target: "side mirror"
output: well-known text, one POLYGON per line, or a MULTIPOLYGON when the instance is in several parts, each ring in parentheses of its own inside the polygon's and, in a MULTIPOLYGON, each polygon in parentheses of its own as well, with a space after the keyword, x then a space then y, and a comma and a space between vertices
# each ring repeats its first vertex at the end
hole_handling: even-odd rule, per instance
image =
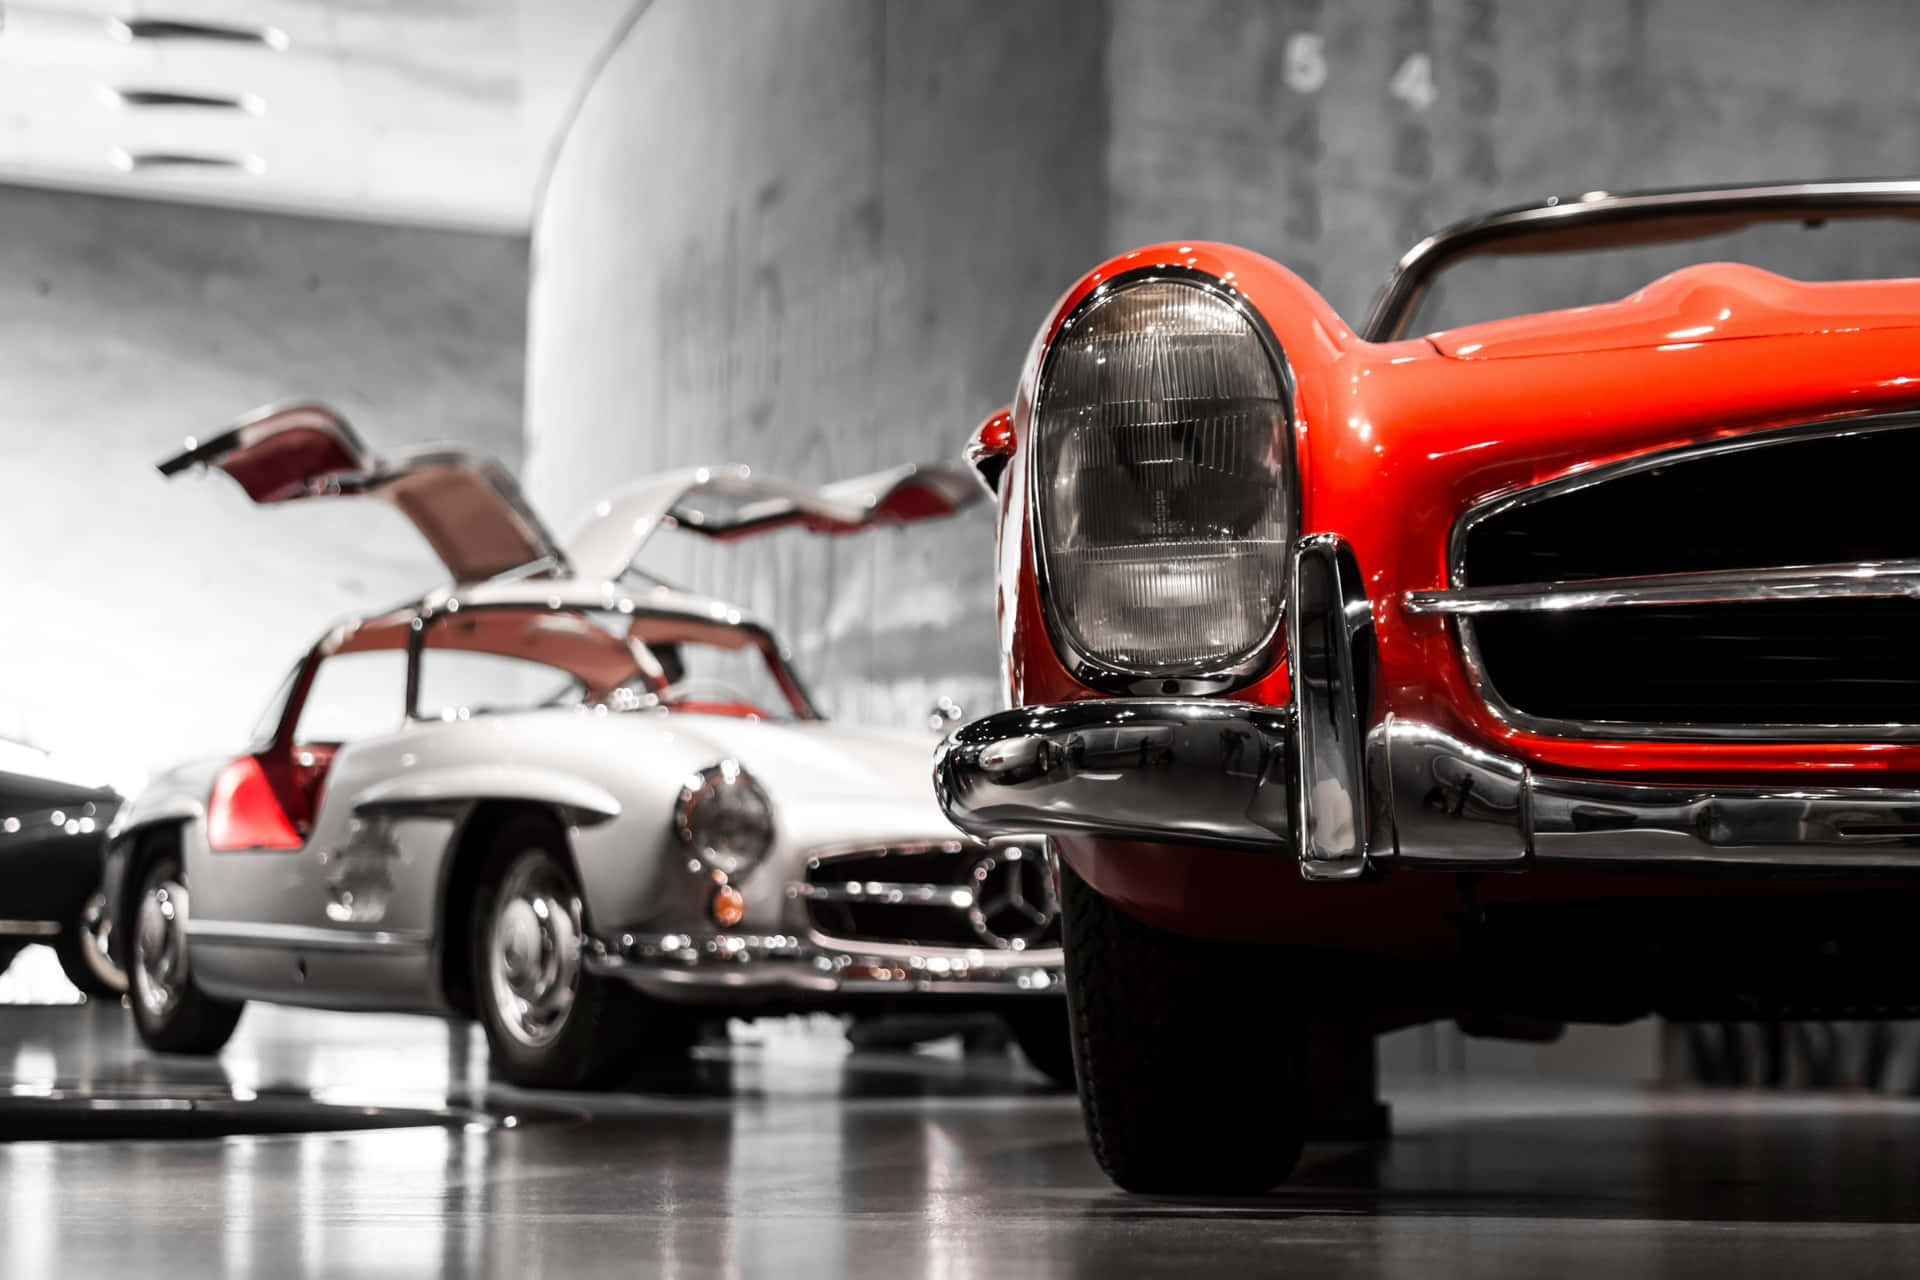
POLYGON ((964 712, 961 706, 950 697, 941 696, 929 711, 927 718, 928 729, 933 732, 943 733, 950 727, 960 722, 964 717, 964 712))
POLYGON ((1000 480, 1013 453, 1015 444, 1011 406, 1003 406, 980 423, 966 445, 964 455, 989 494, 997 494, 1000 480))

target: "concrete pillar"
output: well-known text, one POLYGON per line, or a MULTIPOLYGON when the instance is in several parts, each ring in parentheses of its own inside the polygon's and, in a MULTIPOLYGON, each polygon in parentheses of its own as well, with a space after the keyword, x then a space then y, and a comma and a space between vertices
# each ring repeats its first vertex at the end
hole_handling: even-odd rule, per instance
MULTIPOLYGON (((1009 397, 1034 325, 1078 264, 1094 261, 1105 246, 1105 8, 1098 3, 885 3, 881 0, 737 0, 724 5, 656 0, 594 84, 558 157, 535 231, 529 367, 529 481, 535 501, 563 524, 616 483, 672 465, 740 461, 772 476, 819 482, 905 461, 952 459, 973 424, 1009 397)), ((989 517, 984 504, 950 524, 830 541, 792 534, 734 547, 658 546, 650 570, 750 606, 783 630, 822 701, 850 718, 907 724, 944 692, 979 712, 996 698, 989 517)))

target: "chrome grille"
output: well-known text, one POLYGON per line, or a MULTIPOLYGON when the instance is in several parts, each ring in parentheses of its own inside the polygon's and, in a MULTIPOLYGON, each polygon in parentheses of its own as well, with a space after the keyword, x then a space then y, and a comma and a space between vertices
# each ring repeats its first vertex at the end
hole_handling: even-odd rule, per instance
POLYGON ((1041 844, 993 847, 959 839, 823 852, 809 859, 805 879, 790 890, 804 902, 809 925, 816 935, 839 942, 932 948, 1024 950, 1059 944, 1058 901, 1041 844))
POLYGON ((1920 720, 1920 521, 1913 516, 1911 489, 1920 465, 1920 414, 1896 414, 1758 434, 1638 459, 1493 502, 1465 517, 1455 535, 1454 590, 1416 594, 1407 602, 1413 612, 1453 613, 1470 666, 1490 706, 1520 727, 1561 735, 1872 740, 1906 735, 1920 720))

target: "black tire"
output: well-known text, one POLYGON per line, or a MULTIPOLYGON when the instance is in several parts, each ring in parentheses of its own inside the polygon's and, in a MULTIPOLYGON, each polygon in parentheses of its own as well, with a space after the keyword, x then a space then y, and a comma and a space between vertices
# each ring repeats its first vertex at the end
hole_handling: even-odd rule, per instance
MULTIPOLYGON (((189 951, 178 933, 164 944, 143 916, 149 894, 162 891, 166 885, 185 886, 180 855, 168 849, 146 859, 133 883, 135 895, 128 918, 136 922, 134 936, 128 939, 130 1003, 139 1037, 151 1048, 164 1053, 205 1055, 218 1052, 231 1037, 245 1005, 222 1000, 206 995, 192 980, 189 951), (162 963, 149 964, 149 957, 165 954, 154 947, 174 946, 174 963, 164 988, 172 993, 170 1000, 162 1000, 151 975, 162 963)), ((186 916, 186 903, 176 900, 174 904, 182 923, 186 916)))
POLYGON ((1060 868, 1069 1007, 1083 1113, 1095 1158, 1116 1185, 1133 1192, 1183 1194, 1256 1194, 1283 1182, 1298 1161, 1303 1141, 1306 1014, 1285 1005, 1286 980, 1263 949, 1202 942, 1150 928, 1103 899, 1063 863, 1060 868))
POLYGON ((80 918, 71 923, 55 943, 55 950, 61 967, 68 980, 89 999, 116 1000, 127 991, 126 977, 105 953, 97 939, 102 936, 92 927, 105 908, 104 902, 96 895, 82 910, 80 918))
POLYGON ((1068 1013, 1063 1003, 1050 999, 1036 999, 1030 1003, 1009 1010, 1005 1016, 1015 1041, 1030 1064, 1061 1088, 1072 1089, 1076 1082, 1072 1045, 1073 1039, 1068 1013))
MULTIPOLYGON (((529 1088, 592 1089, 620 1082, 643 1053, 685 1053, 694 1035, 694 1021, 679 1010, 646 1000, 626 984, 587 973, 575 956, 570 996, 548 1022, 540 1017, 539 1007, 515 994, 510 976, 494 981, 495 928, 502 930, 502 947, 516 925, 509 911, 522 883, 567 901, 566 912, 548 911, 538 936, 542 957, 557 957, 569 943, 549 930, 571 930, 573 946, 583 947, 588 935, 579 889, 559 826, 539 814, 521 813, 506 819, 488 842, 468 919, 474 1004, 486 1032, 494 1074, 511 1083, 529 1088)), ((525 946, 516 955, 525 960, 525 946)))

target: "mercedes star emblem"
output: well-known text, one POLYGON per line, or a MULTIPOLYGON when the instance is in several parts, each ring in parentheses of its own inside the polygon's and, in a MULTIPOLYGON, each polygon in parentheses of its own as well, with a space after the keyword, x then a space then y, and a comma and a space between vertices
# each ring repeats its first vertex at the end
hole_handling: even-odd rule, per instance
POLYGON ((999 949, 1021 951, 1038 941, 1051 926, 1059 911, 1050 869, 1045 858, 1033 850, 1016 846, 991 851, 974 860, 969 874, 973 895, 967 918, 976 934, 985 942, 999 949))

